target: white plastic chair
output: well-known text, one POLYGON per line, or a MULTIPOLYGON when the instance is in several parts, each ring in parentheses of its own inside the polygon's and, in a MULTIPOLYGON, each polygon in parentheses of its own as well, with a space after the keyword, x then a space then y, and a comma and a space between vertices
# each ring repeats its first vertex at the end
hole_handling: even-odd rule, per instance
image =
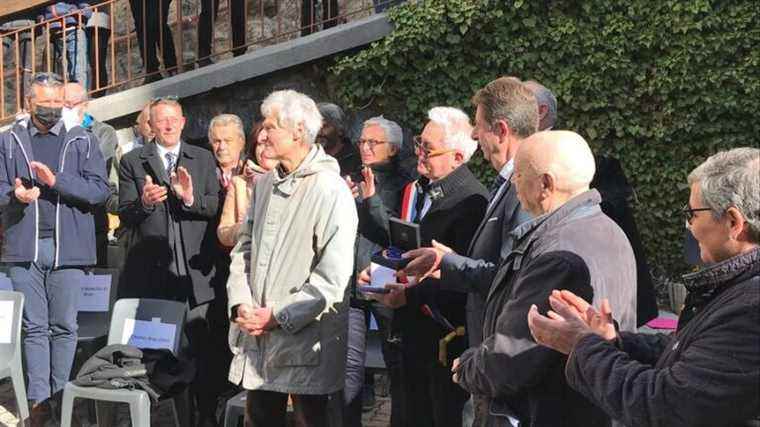
POLYGON ((0 302, 11 302, 13 306, 11 313, 6 313, 3 315, 11 315, 10 343, 0 343, 0 379, 11 377, 13 389, 22 426, 29 417, 29 411, 25 387, 21 356, 21 334, 22 316, 24 300, 24 296, 21 292, 7 291, 0 291, 0 302))
MULTIPOLYGON (((73 404, 75 398, 83 398, 96 400, 96 424, 100 427, 112 425, 111 405, 103 402, 120 402, 129 404, 132 423, 133 427, 150 427, 150 412, 151 404, 147 392, 139 390, 118 389, 114 390, 95 387, 80 387, 69 381, 64 388, 62 404, 61 427, 71 427, 73 404)), ((163 323, 176 325, 172 352, 178 355, 186 314, 186 307, 184 303, 174 301, 153 299, 120 299, 114 306, 108 337, 108 345, 115 344, 127 344, 123 341, 125 325, 128 319, 152 321, 158 318, 163 323)), ((175 422, 178 427, 186 425, 187 421, 180 422, 181 417, 184 421, 190 413, 186 390, 181 397, 177 395, 174 399, 175 422)))

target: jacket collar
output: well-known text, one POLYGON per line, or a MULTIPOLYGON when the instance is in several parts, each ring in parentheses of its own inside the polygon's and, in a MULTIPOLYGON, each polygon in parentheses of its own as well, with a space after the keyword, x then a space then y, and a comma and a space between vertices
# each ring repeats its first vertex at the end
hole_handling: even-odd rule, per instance
MULTIPOLYGON (((158 150, 157 143, 155 139, 148 142, 143 146, 144 148, 141 152, 140 157, 143 159, 147 159, 154 156, 158 157, 158 150)), ((182 140, 180 143, 180 152, 179 157, 191 158, 195 158, 195 154, 190 150, 188 150, 188 144, 182 140)))
POLYGON ((569 200, 559 208, 549 213, 542 215, 515 228, 511 233, 514 238, 515 242, 522 242, 528 235, 532 236, 530 240, 532 240, 548 229, 552 229, 562 222, 578 216, 584 213, 599 210, 598 206, 601 202, 601 196, 596 189, 592 189, 575 196, 569 200))
POLYGON ((738 283, 748 280, 752 277, 760 275, 760 248, 756 248, 746 253, 741 254, 706 268, 698 272, 685 275, 683 277, 688 293, 685 301, 685 305, 679 317, 677 330, 681 330, 696 316, 699 311, 723 291, 738 283))
POLYGON ((756 275, 760 274, 760 248, 756 248, 748 252, 733 257, 716 264, 710 266, 700 271, 682 276, 685 285, 689 292, 710 292, 724 285, 740 281, 748 276, 756 275))
MULTIPOLYGON (((66 131, 63 120, 59 120, 52 128, 50 128, 48 132, 56 136, 60 136, 62 132, 66 131)), ((40 133, 39 129, 34 125, 30 117, 26 123, 26 127, 28 128, 30 136, 34 137, 36 135, 40 133)))
POLYGON ((462 188, 473 182, 477 182, 477 180, 469 169, 466 164, 463 164, 448 175, 440 180, 431 183, 423 177, 419 181, 419 187, 431 198, 431 211, 446 207, 457 202, 461 198, 456 196, 466 197, 470 195, 470 192, 461 192, 462 188))

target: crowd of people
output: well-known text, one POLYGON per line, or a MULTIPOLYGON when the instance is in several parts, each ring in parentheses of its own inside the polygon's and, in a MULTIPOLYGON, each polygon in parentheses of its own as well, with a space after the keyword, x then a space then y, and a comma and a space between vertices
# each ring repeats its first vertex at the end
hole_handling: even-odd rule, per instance
POLYGON ((151 101, 137 117, 135 142, 119 146, 110 127, 90 115, 85 87, 50 73, 33 77, 26 96, 26 114, 0 136, 0 207, 4 237, 2 256, 14 288, 24 294, 23 343, 33 425, 44 425, 72 370, 77 334, 77 286, 89 265, 115 263, 122 269, 118 297, 167 299, 186 303, 186 355, 200 367, 192 384, 193 426, 219 425, 218 402, 240 390, 247 390, 245 426, 286 426, 288 400, 297 426, 359 426, 371 375, 364 370, 370 316, 378 322, 391 393, 391 426, 722 426, 749 426, 760 414, 760 149, 747 147, 716 153, 689 174, 690 197, 682 211, 708 266, 683 278, 690 292, 674 335, 638 334, 636 328, 657 314, 649 277, 633 229, 606 212, 617 206, 598 183, 601 164, 579 132, 554 129, 558 110, 553 92, 537 82, 502 76, 479 89, 471 99, 475 117, 452 106, 433 106, 420 121, 422 133, 407 139, 400 124, 380 115, 363 121, 358 139, 352 142, 346 113, 334 103, 319 103, 293 90, 274 91, 261 103, 261 119, 248 135, 239 116, 224 113, 210 120, 207 147, 192 145, 181 139, 186 120, 179 100, 169 96, 151 101), (373 284, 372 260, 391 251, 394 218, 419 226, 420 246, 405 252, 394 276, 378 290, 373 284), (492 183, 481 183, 468 165, 478 148, 496 175, 492 183), (105 260, 108 235, 116 225, 109 218, 118 217, 117 237, 124 259, 105 260), (411 147, 417 164, 410 171, 402 157, 411 147))

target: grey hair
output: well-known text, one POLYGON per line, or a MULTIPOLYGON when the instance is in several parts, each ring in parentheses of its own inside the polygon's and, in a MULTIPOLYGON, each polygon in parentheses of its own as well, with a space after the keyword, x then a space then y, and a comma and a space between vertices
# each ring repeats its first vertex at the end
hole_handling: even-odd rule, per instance
POLYGON ((395 122, 387 119, 380 115, 366 120, 363 124, 363 128, 374 125, 375 126, 379 126, 384 132, 385 136, 388 140, 387 142, 396 148, 397 150, 401 150, 403 143, 403 132, 400 126, 395 122))
POLYGON ((734 207, 740 211, 749 225, 750 237, 754 243, 760 243, 760 149, 747 147, 742 147, 720 152, 710 157, 690 173, 688 177, 689 185, 697 184, 700 190, 702 202, 712 210, 713 215, 716 219, 721 217, 730 207, 734 207))
POLYGON ((557 116, 557 100, 553 92, 537 81, 530 80, 525 83, 534 93, 539 107, 542 105, 547 105, 547 114, 545 118, 545 125, 539 124, 539 131, 555 127, 557 116))
POLYGON ((55 88, 63 88, 64 84, 62 78, 58 74, 52 73, 42 72, 40 73, 36 73, 32 78, 31 84, 27 85, 25 91, 25 97, 30 99, 34 99, 34 87, 37 86, 55 88))
POLYGON ((209 125, 208 132, 208 136, 209 142, 212 138, 212 132, 215 126, 227 126, 232 125, 236 127, 240 137, 245 141, 246 137, 243 123, 239 116, 232 114, 221 114, 213 117, 209 125))
POLYGON ((331 125, 337 129, 341 134, 345 135, 346 128, 344 111, 336 104, 324 102, 317 104, 319 111, 322 116, 325 123, 331 125))
POLYGON ((432 122, 442 127, 444 132, 444 142, 447 147, 461 152, 464 158, 464 162, 468 162, 479 146, 472 138, 472 126, 468 115, 461 110, 453 107, 434 107, 428 111, 428 119, 432 122))
POLYGON ((323 119, 314 101, 306 95, 293 90, 280 90, 272 93, 264 100, 261 106, 261 112, 264 117, 272 117, 276 114, 279 125, 292 132, 295 131, 299 124, 302 124, 305 132, 305 140, 309 146, 315 142, 318 133, 322 126, 323 119))

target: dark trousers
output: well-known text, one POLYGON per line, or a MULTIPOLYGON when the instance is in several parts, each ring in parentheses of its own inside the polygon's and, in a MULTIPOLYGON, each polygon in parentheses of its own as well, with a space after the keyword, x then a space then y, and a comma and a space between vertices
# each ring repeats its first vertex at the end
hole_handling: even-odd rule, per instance
POLYGON ((130 0, 131 9, 135 23, 135 29, 144 66, 146 73, 153 73, 159 70, 158 50, 161 50, 165 69, 173 69, 177 64, 176 51, 171 31, 168 25, 168 17, 171 0, 130 0))
POLYGON ((407 399, 407 410, 406 417, 410 425, 417 427, 462 427, 462 411, 465 403, 469 397, 468 393, 452 381, 452 375, 449 367, 442 366, 434 358, 422 357, 428 360, 404 360, 405 368, 405 395, 407 399))
POLYGON ((404 427, 412 425, 406 417, 408 401, 405 396, 405 389, 404 384, 406 380, 405 367, 403 361, 402 349, 403 344, 400 331, 394 329, 392 325, 393 321, 393 310, 382 306, 376 302, 370 304, 369 309, 377 320, 379 329, 384 337, 381 348, 385 365, 390 379, 391 411, 391 427, 404 427))
MULTIPOLYGON (((301 17, 301 21, 302 35, 308 35, 319 30, 319 22, 317 14, 317 0, 302 0, 301 17)), ((338 0, 322 0, 322 28, 326 29, 336 26, 338 21, 337 17, 339 13, 338 6, 338 0)))
MULTIPOLYGON (((245 427, 287 427, 287 406, 288 394, 269 391, 248 391, 246 402, 245 421, 245 427)), ((293 404, 294 414, 294 426, 299 427, 326 427, 329 397, 328 395, 290 395, 293 404)))
POLYGON ((108 60, 108 50, 111 31, 105 28, 91 27, 86 28, 87 40, 87 48, 89 64, 89 90, 92 91, 91 97, 99 97, 105 95, 105 90, 99 89, 109 85, 107 68, 108 60))
POLYGON ((63 29, 51 30, 50 36, 53 52, 52 63, 52 68, 55 72, 68 80, 73 81, 77 81, 76 69, 77 71, 77 28, 73 26, 66 28, 65 35, 63 29))
MULTIPOLYGON (((205 62, 209 60, 208 56, 212 55, 213 26, 217 19, 220 0, 202 0, 198 26, 198 60, 205 62)), ((230 8, 229 12, 231 22, 233 55, 238 56, 246 52, 245 44, 246 36, 246 19, 245 0, 230 0, 230 8)))
POLYGON ((189 309, 185 326, 185 334, 189 343, 189 355, 195 361, 197 368, 197 373, 191 388, 191 393, 199 414, 200 423, 215 420, 215 414, 220 397, 233 387, 227 379, 232 356, 228 346, 227 338, 229 330, 229 323, 226 313, 226 298, 218 297, 210 302, 189 309))

